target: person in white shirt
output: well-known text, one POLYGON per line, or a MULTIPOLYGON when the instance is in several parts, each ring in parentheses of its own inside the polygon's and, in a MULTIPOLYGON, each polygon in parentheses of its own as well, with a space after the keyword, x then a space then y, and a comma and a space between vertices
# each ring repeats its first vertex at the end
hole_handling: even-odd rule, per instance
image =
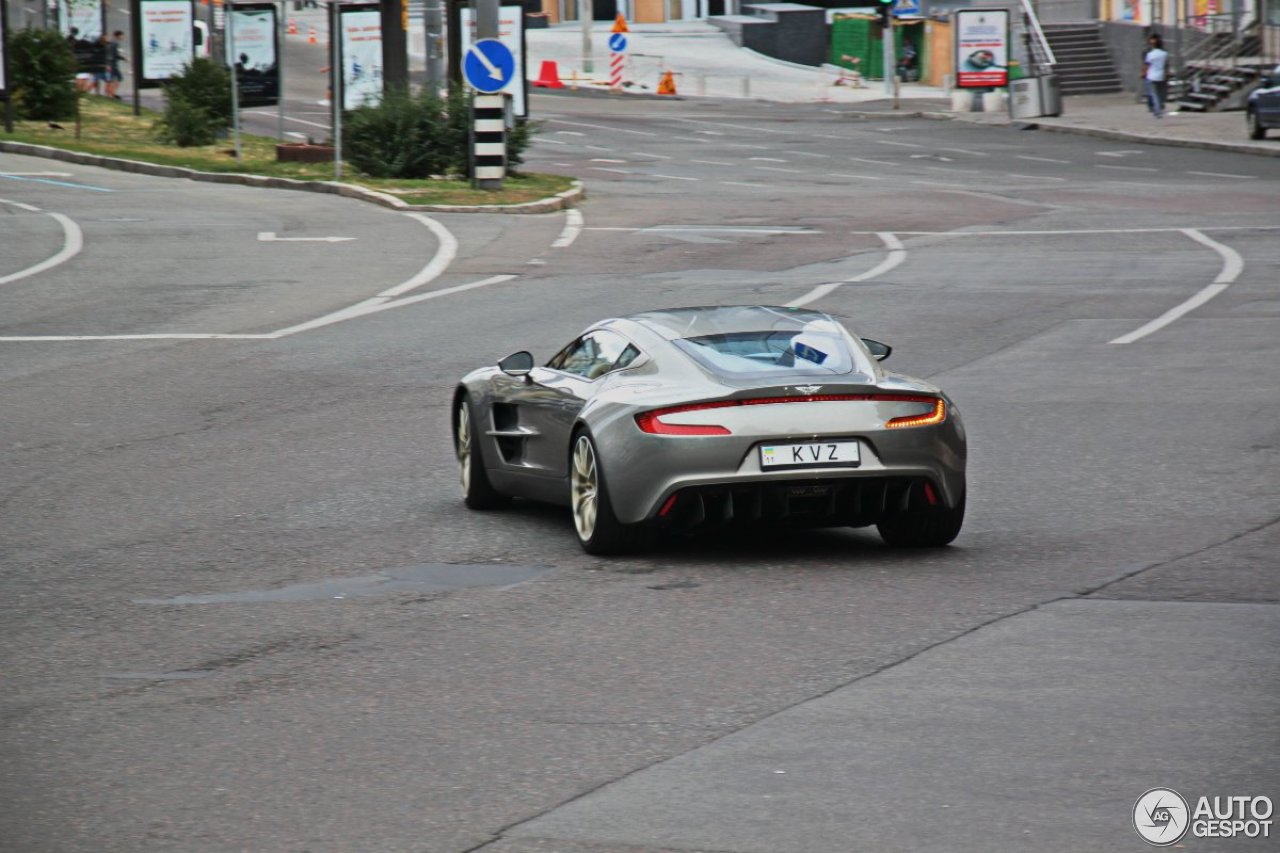
POLYGON ((1147 39, 1149 48, 1144 57, 1144 90, 1150 111, 1157 118, 1162 118, 1167 95, 1167 87, 1168 53, 1163 49, 1162 40, 1159 35, 1152 35, 1147 39))

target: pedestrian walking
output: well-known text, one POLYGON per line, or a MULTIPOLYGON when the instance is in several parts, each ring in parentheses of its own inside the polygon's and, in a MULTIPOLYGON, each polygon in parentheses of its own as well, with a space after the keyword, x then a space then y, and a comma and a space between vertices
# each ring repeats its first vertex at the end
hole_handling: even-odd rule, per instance
POLYGON ((1161 37, 1153 34, 1147 40, 1149 50, 1144 55, 1144 67, 1143 72, 1144 90, 1150 111, 1158 119, 1163 117, 1165 104, 1167 99, 1168 73, 1168 53, 1164 50, 1161 37))
POLYGON ((123 53, 124 31, 117 30, 113 33, 113 37, 107 48, 107 75, 106 92, 107 96, 116 100, 121 100, 118 90, 123 78, 121 67, 125 58, 123 53))
POLYGON ((105 33, 93 44, 90 61, 93 77, 92 90, 95 95, 103 95, 103 87, 109 85, 109 73, 108 56, 111 46, 111 41, 105 33))

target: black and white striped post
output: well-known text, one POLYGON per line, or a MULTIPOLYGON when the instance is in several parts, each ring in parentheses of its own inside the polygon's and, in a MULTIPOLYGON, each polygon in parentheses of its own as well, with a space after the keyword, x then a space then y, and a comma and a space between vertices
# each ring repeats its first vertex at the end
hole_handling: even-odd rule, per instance
POLYGON ((505 94, 484 94, 478 93, 474 95, 472 118, 472 138, 475 185, 481 189, 493 190, 502 189, 506 171, 506 100, 509 96, 505 94))

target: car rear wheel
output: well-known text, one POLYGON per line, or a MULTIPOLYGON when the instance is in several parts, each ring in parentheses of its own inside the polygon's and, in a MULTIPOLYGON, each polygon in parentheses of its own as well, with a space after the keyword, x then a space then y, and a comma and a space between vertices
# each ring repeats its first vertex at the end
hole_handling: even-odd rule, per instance
POLYGON ((891 546, 912 548, 941 547, 950 544, 958 535, 962 527, 965 509, 965 496, 962 495, 956 506, 948 508, 941 504, 931 506, 922 495, 917 496, 913 491, 913 499, 908 508, 879 522, 877 528, 885 542, 891 546))
POLYGON ((571 505, 576 533, 581 546, 588 554, 603 555, 619 553, 639 545, 641 531, 635 526, 621 524, 614 514, 595 444, 589 433, 582 431, 576 434, 572 443, 570 462, 571 505))
POLYGON ((1249 137, 1256 140, 1265 138, 1266 134, 1266 128, 1262 125, 1256 110, 1251 109, 1247 111, 1247 124, 1249 137))
POLYGON ((508 505, 511 500, 494 489, 488 478, 476 436, 472 427, 471 409, 468 398, 464 396, 458 403, 455 413, 455 448, 464 502, 467 507, 474 510, 482 510, 498 508, 508 505))

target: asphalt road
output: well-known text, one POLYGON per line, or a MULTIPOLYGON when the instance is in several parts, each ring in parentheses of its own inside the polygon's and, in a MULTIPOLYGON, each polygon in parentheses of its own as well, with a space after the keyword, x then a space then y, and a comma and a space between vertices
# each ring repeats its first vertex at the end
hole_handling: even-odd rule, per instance
MULTIPOLYGON (((18 851, 719 851, 1145 849, 1129 821, 1137 796, 1162 784, 1191 795, 1280 795, 1277 752, 1280 345, 1280 162, 1259 158, 898 118, 857 119, 823 107, 535 97, 542 128, 529 168, 584 176, 590 193, 581 215, 412 217, 329 196, 170 181, 0 154, 0 641, 3 651, 0 848, 18 851), (595 318, 659 306, 800 300, 812 301, 896 349, 888 366, 941 383, 962 407, 971 440, 969 521, 953 548, 927 553, 892 552, 865 530, 701 537, 614 561, 582 555, 565 511, 528 505, 481 515, 461 507, 448 434, 448 394, 461 373, 524 347, 543 359, 595 318)), ((1273 850, 1274 839, 1186 839, 1187 850, 1273 850)))

